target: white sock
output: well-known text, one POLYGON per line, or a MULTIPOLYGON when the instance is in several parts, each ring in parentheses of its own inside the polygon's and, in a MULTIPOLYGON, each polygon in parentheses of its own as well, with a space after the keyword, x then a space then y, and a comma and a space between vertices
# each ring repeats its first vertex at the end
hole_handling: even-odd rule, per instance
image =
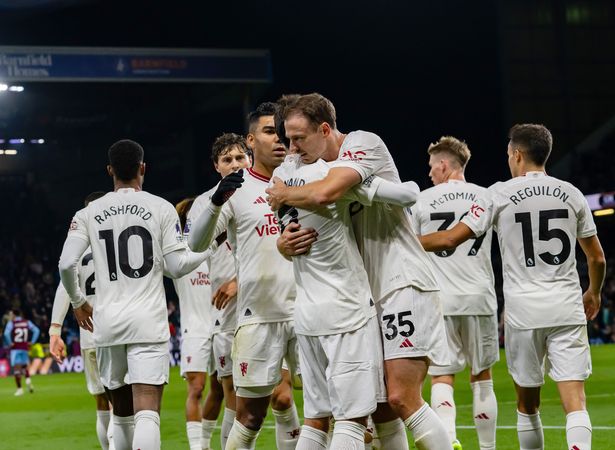
POLYGON ((586 410, 570 412, 566 417, 566 434, 568 446, 569 449, 582 450, 591 450, 592 428, 589 416, 586 410))
POLYGON ((109 450, 109 441, 107 435, 108 428, 110 420, 110 411, 98 410, 96 412, 97 417, 96 424, 96 431, 99 442, 103 450, 109 450))
MULTIPOLYGON (((371 448, 374 450, 380 450, 381 444, 380 446, 380 441, 378 437, 378 435, 375 424, 373 421, 371 414, 369 417, 368 415, 367 433, 369 433, 372 435, 372 439, 371 448)), ((367 445, 365 450, 369 450, 367 447, 367 445)))
POLYGON ((115 450, 115 448, 113 440, 113 426, 114 428, 113 419, 113 415, 111 410, 110 413, 110 419, 109 424, 107 428, 107 438, 109 445, 109 450, 115 450))
POLYGON ((517 411, 517 428, 520 450, 544 450, 544 439, 542 425, 540 418, 540 414, 538 413, 530 415, 517 411))
POLYGON ((452 442, 441 421, 434 411, 433 411, 426 402, 422 407, 409 417, 404 420, 404 424, 410 429, 413 434, 417 449, 422 450, 441 450, 452 449, 452 442))
POLYGON ((277 449, 280 450, 294 450, 298 441, 301 428, 297 411, 294 403, 291 407, 284 411, 272 410, 275 420, 276 441, 277 449))
POLYGON ((407 450, 409 448, 408 441, 404 424, 399 418, 392 421, 381 423, 375 423, 375 427, 381 447, 385 449, 407 450))
POLYGON ((27 386, 30 386, 32 382, 31 383, 31 379, 29 376, 25 378, 25 382, 27 386))
POLYGON ((327 449, 328 441, 328 434, 322 431, 315 428, 309 426, 303 425, 301 428, 300 436, 296 446, 296 450, 323 450, 327 449))
POLYGON ((136 413, 134 417, 135 427, 134 427, 133 450, 160 450, 161 445, 160 430, 160 416, 156 411, 150 410, 143 410, 136 413))
POLYGON ((356 422, 343 420, 336 421, 330 447, 331 450, 363 450, 365 446, 364 440, 365 436, 366 427, 356 422))
POLYGON ((250 450, 254 448, 258 436, 258 432, 247 428, 236 419, 235 419, 224 450, 250 450))
POLYGON ((217 422, 216 420, 210 420, 202 419, 201 424, 200 447, 194 447, 203 450, 211 450, 211 438, 215 429, 217 422))
POLYGON ((134 416, 120 417, 113 414, 113 441, 115 450, 131 450, 134 432, 134 416))
POLYGON ((456 440, 456 407, 453 394, 454 391, 453 386, 445 383, 436 383, 432 385, 431 396, 431 408, 436 412, 448 434, 451 443, 456 440))
POLYGON ((484 381, 478 381, 471 384, 473 395, 473 415, 478 437, 479 445, 481 450, 495 450, 496 446, 496 432, 498 408, 492 380, 486 380, 484 381))
POLYGON ((201 423, 197 421, 186 421, 186 431, 190 450, 201 450, 201 423))
POLYGON ((236 412, 233 410, 225 407, 223 417, 220 434, 221 448, 223 450, 225 449, 229 434, 235 420, 236 412))

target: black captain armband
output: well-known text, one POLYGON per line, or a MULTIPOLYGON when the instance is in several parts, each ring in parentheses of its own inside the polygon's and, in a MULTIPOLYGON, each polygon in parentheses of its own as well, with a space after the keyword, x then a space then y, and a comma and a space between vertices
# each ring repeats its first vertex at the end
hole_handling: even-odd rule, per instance
POLYGON ((287 226, 291 223, 298 223, 298 212, 296 208, 291 206, 282 205, 278 211, 277 211, 280 227, 281 232, 283 232, 287 226))

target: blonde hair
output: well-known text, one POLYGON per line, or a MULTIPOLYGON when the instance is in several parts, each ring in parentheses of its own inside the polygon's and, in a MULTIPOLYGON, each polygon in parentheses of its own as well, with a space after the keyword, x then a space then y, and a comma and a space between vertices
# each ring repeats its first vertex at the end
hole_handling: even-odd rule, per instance
POLYGON ((441 153, 445 153, 450 156, 463 168, 466 166, 471 156, 470 150, 465 142, 451 136, 443 136, 435 143, 430 144, 428 151, 429 156, 441 153))

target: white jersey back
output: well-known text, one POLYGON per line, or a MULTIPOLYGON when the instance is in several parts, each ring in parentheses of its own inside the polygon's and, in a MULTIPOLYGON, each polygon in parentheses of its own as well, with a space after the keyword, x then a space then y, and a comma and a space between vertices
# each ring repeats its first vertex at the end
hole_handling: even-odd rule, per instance
MULTIPOLYGON (((408 215, 403 207, 381 203, 375 203, 371 206, 354 208, 353 224, 360 252, 362 256, 374 297, 378 301, 397 289, 411 285, 421 291, 435 291, 439 290, 431 262, 412 229, 408 215)), ((330 167, 348 167, 356 170, 364 181, 373 174, 386 180, 399 183, 400 179, 396 166, 384 142, 374 133, 362 131, 355 131, 348 134, 343 141, 338 158, 330 167)))
MULTIPOLYGON (((285 224, 287 219, 296 218, 303 228, 314 228, 318 233, 318 239, 311 247, 309 253, 292 257, 297 292, 297 297, 295 305, 295 333, 313 336, 318 335, 329 335, 353 331, 364 325, 370 317, 375 316, 376 312, 367 277, 356 242, 352 227, 349 204, 359 199, 351 189, 345 197, 330 205, 312 210, 290 208, 283 218, 285 224)), ((298 157, 289 156, 282 165, 275 170, 273 175, 280 178, 289 186, 299 186, 322 179, 326 176, 330 166, 322 160, 308 165, 303 164, 298 157)))
POLYGON ((211 303, 212 291, 208 265, 204 260, 195 270, 181 278, 172 280, 179 298, 180 308, 180 318, 182 338, 195 337, 205 338, 210 336, 212 332, 212 318, 213 308, 211 303))
MULTIPOLYGON (((88 248, 80 260, 77 270, 80 289, 85 295, 88 301, 91 305, 95 305, 96 301, 96 284, 93 258, 91 248, 88 248)), ((80 347, 83 349, 90 349, 95 348, 94 336, 92 332, 79 327, 80 335, 80 347)))
POLYGON ((596 235, 596 229, 590 209, 582 193, 571 184, 546 175, 542 172, 530 172, 525 175, 492 185, 480 199, 471 206, 469 214, 462 220, 478 237, 486 232, 492 224, 497 233, 502 256, 505 303, 505 320, 515 328, 530 329, 566 325, 581 325, 586 323, 578 274, 576 268, 575 249, 576 239, 596 235))
MULTIPOLYGON (((222 284, 236 277, 236 266, 231 244, 228 238, 224 243, 220 244, 212 256, 208 259, 209 269, 209 276, 211 283, 211 291, 212 295, 219 289, 222 284)), ((219 310, 212 306, 212 334, 234 330, 237 325, 237 317, 236 313, 237 305, 236 297, 228 303, 226 307, 219 310)), ((214 186, 213 188, 197 197, 194 202, 188 214, 184 234, 187 237, 190 231, 191 223, 197 219, 210 201, 210 197, 218 186, 214 186)))
POLYGON ((146 192, 128 188, 109 193, 77 212, 71 224, 68 236, 76 236, 88 242, 92 250, 97 288, 93 316, 95 345, 99 347, 133 343, 150 343, 163 342, 169 339, 169 331, 165 293, 163 283, 163 256, 187 246, 183 241, 177 213, 169 202, 146 192))
MULTIPOLYGON (((492 233, 488 232, 476 239, 470 240, 452 250, 428 254, 432 261, 441 291, 440 295, 444 315, 489 315, 497 312, 497 303, 494 285, 494 277, 491 262, 491 249, 492 233)), ((412 213, 411 217, 414 230, 417 234, 421 235, 452 228, 468 211, 473 202, 483 195, 486 189, 477 185, 458 180, 450 180, 420 192, 416 203, 411 208, 412 213)))
POLYGON ((244 173, 244 183, 222 207, 214 235, 218 235, 226 229, 231 243, 234 248, 237 265, 238 288, 237 311, 238 325, 273 322, 292 320, 296 293, 292 264, 279 254, 277 250, 276 241, 280 233, 278 221, 265 199, 267 195, 265 191, 270 179, 255 172, 248 168, 244 173))

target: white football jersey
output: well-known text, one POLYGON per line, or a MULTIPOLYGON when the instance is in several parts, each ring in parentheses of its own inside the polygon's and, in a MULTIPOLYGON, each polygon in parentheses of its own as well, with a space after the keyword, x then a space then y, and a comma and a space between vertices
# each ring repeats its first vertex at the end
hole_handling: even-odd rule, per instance
POLYGON ((181 278, 173 280, 176 292, 179 298, 181 331, 183 338, 196 337, 205 338, 211 336, 212 330, 212 318, 213 308, 211 303, 212 291, 211 281, 209 277, 209 268, 207 262, 203 261, 195 270, 181 278))
MULTIPOLYGON (((374 298, 379 301, 393 291, 408 286, 412 286, 421 291, 435 291, 439 290, 430 258, 423 249, 413 230, 407 213, 403 207, 375 202, 372 206, 352 208, 354 230, 367 273, 374 298)), ((400 183, 400 178, 394 162, 385 144, 376 134, 363 131, 355 131, 348 134, 343 141, 337 160, 330 167, 350 167, 360 174, 363 181, 374 175, 389 181, 400 183)))
MULTIPOLYGON (((211 282, 211 290, 212 296, 222 284, 230 280, 236 276, 237 270, 232 248, 230 241, 227 239, 224 243, 220 244, 214 253, 208 260, 210 270, 209 275, 211 282)), ((237 304, 236 298, 229 302, 225 308, 219 310, 212 306, 212 334, 229 331, 236 329, 237 324, 237 316, 236 314, 237 304)), ((188 214, 184 234, 187 237, 190 231, 191 223, 196 220, 210 202, 210 198, 217 187, 217 185, 211 189, 196 198, 188 214)))
POLYGON ((278 221, 265 199, 267 195, 265 191, 269 183, 269 179, 249 169, 244 169, 244 181, 242 187, 238 189, 222 207, 216 226, 214 236, 219 235, 222 231, 227 230, 229 239, 234 249, 237 266, 238 287, 237 310, 238 325, 285 321, 292 320, 296 293, 292 263, 280 255, 277 249, 276 241, 280 233, 278 221))
MULTIPOLYGON (((79 284, 80 289, 86 297, 89 304, 94 306, 96 299, 94 266, 91 249, 89 247, 80 259, 77 268, 79 284)), ((70 298, 63 284, 59 283, 54 300, 54 304, 61 304, 62 306, 57 308, 65 314, 61 317, 52 317, 52 322, 62 324, 70 305, 70 298)), ((83 349, 91 349, 96 347, 94 341, 93 333, 80 327, 79 326, 80 338, 80 347, 83 349)), ((57 311, 55 305, 53 311, 57 311)))
POLYGON ((469 212, 462 220, 478 237, 488 231, 492 225, 498 236, 502 258, 505 302, 505 319, 513 328, 528 329, 567 325, 581 325, 586 323, 575 256, 576 239, 596 235, 596 229, 590 209, 582 193, 570 183, 548 176, 542 172, 530 172, 525 175, 492 185, 481 198, 471 205, 469 212))
MULTIPOLYGON (((353 231, 349 204, 360 199, 352 189, 344 197, 333 204, 312 210, 285 208, 279 212, 284 215, 281 219, 285 225, 291 220, 296 220, 305 228, 314 228, 318 233, 318 240, 313 244, 307 254, 292 257, 297 293, 295 308, 295 333, 312 336, 344 333, 356 330, 365 324, 368 319, 376 315, 375 303, 372 298, 367 274, 364 268, 353 231)), ((308 165, 302 163, 299 157, 289 156, 282 165, 275 170, 273 175, 281 179, 289 186, 299 186, 322 179, 326 176, 330 167, 323 159, 308 165)))
POLYGON ((125 188, 105 195, 78 212, 74 217, 68 235, 83 239, 91 246, 94 262, 96 282, 96 302, 93 306, 94 336, 96 347, 101 347, 134 343, 154 343, 167 341, 169 337, 166 301, 163 280, 164 256, 174 251, 187 248, 183 241, 178 216, 173 206, 165 200, 146 192, 125 188))
MULTIPOLYGON (((456 249, 428 254, 432 261, 441 291, 440 295, 444 315, 489 315, 497 312, 497 303, 494 285, 494 277, 491 262, 491 247, 492 235, 490 231, 476 239, 470 240, 457 247, 456 249)), ((450 229, 468 213, 470 207, 487 189, 461 180, 450 180, 420 192, 416 203, 411 208, 412 213, 411 217, 414 230, 419 235, 431 233, 436 231, 450 229)))

